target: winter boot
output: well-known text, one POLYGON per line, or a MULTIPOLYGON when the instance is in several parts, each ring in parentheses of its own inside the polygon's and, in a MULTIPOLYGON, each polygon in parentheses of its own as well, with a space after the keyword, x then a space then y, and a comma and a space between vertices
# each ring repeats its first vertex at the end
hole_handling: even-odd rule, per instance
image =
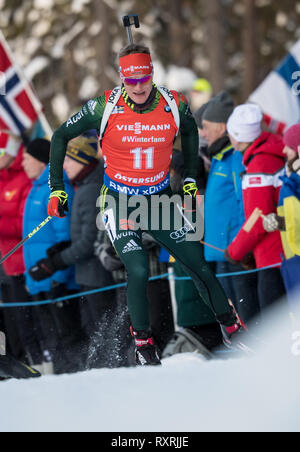
POLYGON ((135 340, 136 349, 135 352, 135 358, 136 364, 141 366, 150 365, 162 365, 158 354, 158 349, 154 342, 153 338, 151 336, 151 332, 148 330, 138 331, 134 331, 131 326, 131 333, 135 340))

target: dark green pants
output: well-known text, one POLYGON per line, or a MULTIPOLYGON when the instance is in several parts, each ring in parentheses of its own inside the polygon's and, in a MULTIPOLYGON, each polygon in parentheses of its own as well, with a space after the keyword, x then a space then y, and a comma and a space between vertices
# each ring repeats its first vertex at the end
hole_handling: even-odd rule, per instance
MULTIPOLYGON (((147 253, 142 244, 142 235, 143 231, 147 232, 181 264, 184 269, 192 278, 202 299, 221 323, 231 325, 234 321, 231 308, 224 291, 209 266, 204 259, 203 247, 199 241, 188 240, 188 236, 191 232, 186 216, 182 215, 181 204, 171 204, 168 212, 163 204, 157 207, 153 206, 153 197, 127 196, 116 193, 103 186, 101 192, 100 206, 103 221, 107 232, 120 258, 126 267, 127 275, 127 302, 133 328, 138 331, 148 329, 150 324, 149 319, 149 305, 147 295, 147 284, 149 276, 149 265, 147 253), (131 200, 135 203, 134 207, 127 207, 131 200), (170 223, 166 229, 166 215, 170 223), (181 227, 177 226, 181 222, 181 227)), ((172 192, 166 190, 163 194, 171 196, 172 192)))

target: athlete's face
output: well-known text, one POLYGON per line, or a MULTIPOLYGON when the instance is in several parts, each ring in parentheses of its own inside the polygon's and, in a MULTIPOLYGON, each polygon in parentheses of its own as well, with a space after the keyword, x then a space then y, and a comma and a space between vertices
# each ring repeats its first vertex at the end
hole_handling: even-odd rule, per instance
MULTIPOLYGON (((129 84, 131 83, 126 83, 126 78, 124 81, 124 85, 127 93, 132 100, 137 104, 142 104, 146 102, 149 97, 152 90, 152 85, 153 79, 151 76, 146 82, 142 83, 138 83, 135 85, 129 84)), ((144 76, 138 77, 136 76, 131 78, 136 79, 143 79, 146 77, 144 76)))

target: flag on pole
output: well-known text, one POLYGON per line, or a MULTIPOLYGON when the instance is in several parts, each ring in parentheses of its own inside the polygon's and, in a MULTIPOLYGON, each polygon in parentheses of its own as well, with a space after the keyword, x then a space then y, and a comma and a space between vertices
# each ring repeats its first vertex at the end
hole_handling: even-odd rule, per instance
POLYGON ((11 51, 1 31, 0 32, 0 130, 1 134, 0 139, 0 144, 6 143, 7 147, 6 152, 16 155, 20 146, 22 134, 29 130, 38 119, 42 122, 46 133, 51 136, 51 129, 42 111, 42 106, 25 77, 22 71, 16 63, 14 59, 11 51), (13 152, 13 147, 16 148, 13 152))
POLYGON ((298 40, 287 55, 274 70, 268 76, 249 98, 249 101, 258 104, 262 109, 264 113, 264 120, 267 126, 273 131, 277 133, 283 133, 285 129, 296 123, 300 122, 300 40, 298 40))

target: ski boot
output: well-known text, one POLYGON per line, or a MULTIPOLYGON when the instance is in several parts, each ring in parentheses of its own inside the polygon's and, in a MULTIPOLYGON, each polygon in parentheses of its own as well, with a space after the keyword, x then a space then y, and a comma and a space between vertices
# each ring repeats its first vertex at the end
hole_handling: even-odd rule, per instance
POLYGON ((232 318, 233 322, 231 325, 227 325, 220 321, 220 325, 223 337, 223 342, 226 347, 234 350, 241 351, 247 354, 254 354, 254 351, 244 343, 245 338, 247 341, 247 335, 248 329, 244 323, 239 316, 231 301, 229 300, 230 305, 232 309, 232 318))
POLYGON ((136 347, 135 352, 135 358, 136 364, 140 366, 151 365, 162 365, 158 353, 158 349, 154 342, 154 341, 149 330, 136 331, 135 332, 131 326, 131 334, 134 338, 136 347))

